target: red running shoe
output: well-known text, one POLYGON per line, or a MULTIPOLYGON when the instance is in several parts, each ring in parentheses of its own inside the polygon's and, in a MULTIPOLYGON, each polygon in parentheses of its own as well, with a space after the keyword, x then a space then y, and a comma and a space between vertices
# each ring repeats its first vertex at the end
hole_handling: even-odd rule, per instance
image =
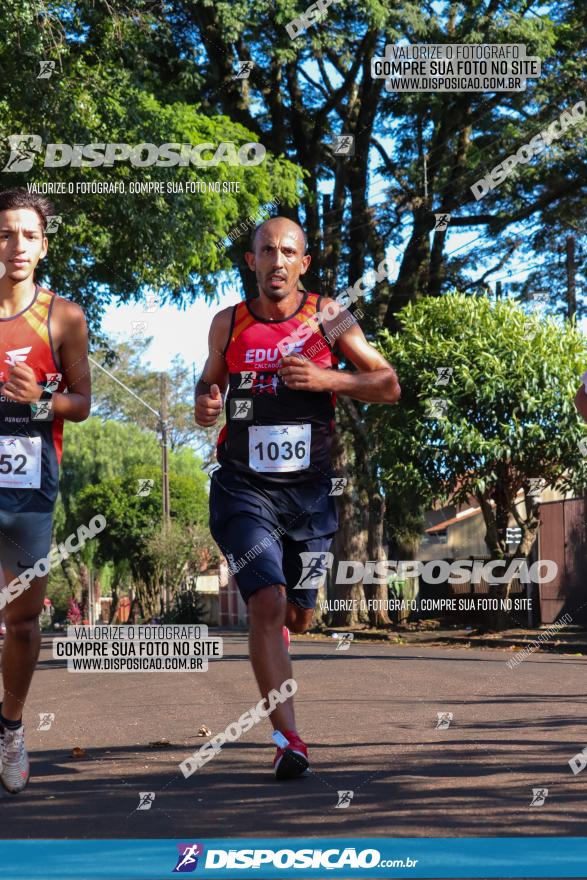
POLYGON ((287 742, 287 746, 282 740, 283 745, 278 747, 273 763, 275 774, 277 779, 290 779, 299 777, 308 769, 309 765, 307 746, 298 735, 297 732, 293 731, 283 731, 282 735, 287 742))
POLYGON ((287 626, 284 625, 282 628, 282 633, 284 642, 287 650, 289 651, 289 649, 291 641, 290 632, 287 626))

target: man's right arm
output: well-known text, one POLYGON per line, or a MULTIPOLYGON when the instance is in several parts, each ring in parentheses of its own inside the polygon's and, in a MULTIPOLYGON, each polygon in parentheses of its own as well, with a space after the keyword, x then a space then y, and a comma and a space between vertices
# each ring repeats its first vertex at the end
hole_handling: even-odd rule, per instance
POLYGON ((223 409, 223 400, 222 396, 228 384, 228 371, 223 352, 228 340, 232 314, 232 307, 221 311, 214 317, 210 328, 208 341, 209 345, 208 356, 202 374, 196 386, 195 399, 195 422, 202 427, 210 427, 215 424, 223 409))

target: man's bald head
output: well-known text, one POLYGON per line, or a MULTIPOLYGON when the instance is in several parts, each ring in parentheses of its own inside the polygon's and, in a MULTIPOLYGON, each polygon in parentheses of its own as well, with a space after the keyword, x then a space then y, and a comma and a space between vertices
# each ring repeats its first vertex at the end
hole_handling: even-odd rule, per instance
POLYGON ((250 247, 251 251, 255 252, 255 246, 258 233, 269 225, 277 222, 281 223, 290 224, 292 228, 298 231, 301 236, 303 243, 303 249, 302 254, 306 254, 308 247, 308 241, 306 233, 300 225, 294 221, 282 216, 268 219, 259 224, 252 232, 250 238, 250 247))
POLYGON ((307 240, 304 231, 299 224, 285 217, 275 217, 265 221, 255 229, 251 242, 251 250, 245 253, 245 259, 249 268, 255 273, 260 293, 273 302, 285 300, 298 290, 299 279, 307 270, 311 262, 310 254, 306 254, 307 240))

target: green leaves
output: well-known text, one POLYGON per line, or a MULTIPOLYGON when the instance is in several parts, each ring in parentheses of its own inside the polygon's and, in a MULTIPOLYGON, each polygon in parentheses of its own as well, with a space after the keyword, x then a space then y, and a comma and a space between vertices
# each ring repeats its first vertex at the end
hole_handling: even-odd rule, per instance
MULTIPOLYGON (((25 187, 30 183, 120 182, 126 185, 125 195, 73 192, 53 196, 57 213, 64 218, 59 232, 51 238, 44 279, 57 291, 83 305, 92 331, 97 331, 103 306, 112 292, 123 302, 137 299, 146 288, 157 290, 163 301, 184 305, 198 295, 216 295, 220 273, 233 267, 226 250, 216 247, 234 227, 254 214, 272 198, 287 206, 297 204, 303 175, 290 160, 273 156, 269 145, 265 159, 259 166, 220 164, 208 167, 133 167, 127 162, 116 162, 111 166, 46 168, 38 155, 32 171, 5 175, 4 185, 25 187), (237 192, 189 192, 187 185, 214 181, 236 183, 237 192), (131 193, 129 187, 134 182, 161 182, 165 189, 162 195, 131 193), (167 184, 183 184, 184 192, 167 191, 167 184)), ((0 129, 2 166, 8 157, 6 135, 17 133, 35 133, 44 144, 165 144, 236 143, 236 148, 260 138, 242 124, 216 112, 203 112, 194 102, 193 88, 189 101, 173 81, 187 61, 173 55, 178 49, 161 9, 156 18, 151 9, 137 7, 135 20, 125 8, 102 9, 86 3, 16 4, 11 0, 4 5, 0 33, 0 62, 3 84, 0 129), (56 70, 48 80, 37 78, 40 60, 55 60, 56 70), (45 10, 44 27, 38 27, 37 12, 45 10), (12 44, 19 33, 23 51, 12 44)))
POLYGON ((398 406, 369 409, 370 430, 381 439, 381 463, 390 487, 402 472, 413 492, 422 493, 422 503, 430 503, 434 497, 486 493, 493 498, 504 483, 519 488, 526 477, 543 476, 551 488, 561 479, 578 491, 587 484, 587 463, 577 447, 586 430, 572 402, 587 360, 587 343, 572 322, 557 322, 526 314, 517 304, 506 300, 497 303, 456 293, 406 306, 400 314, 403 331, 395 336, 384 332, 380 336, 381 351, 397 370, 403 396, 398 406), (427 404, 432 397, 446 400, 448 419, 427 419, 427 404), (438 369, 453 368, 448 384, 438 384, 438 369))

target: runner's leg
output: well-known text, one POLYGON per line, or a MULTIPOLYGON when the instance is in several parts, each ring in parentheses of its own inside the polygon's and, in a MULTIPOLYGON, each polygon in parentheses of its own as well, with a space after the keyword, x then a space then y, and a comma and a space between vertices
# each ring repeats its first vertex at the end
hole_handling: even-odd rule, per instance
POLYGON ((299 608, 289 602, 287 604, 285 624, 291 632, 302 633, 307 631, 311 626, 314 613, 314 608, 299 608))
MULTIPOLYGON (((284 681, 292 678, 292 667, 291 660, 283 639, 282 630, 286 617, 286 607, 285 586, 277 584, 260 589, 251 595, 248 603, 249 617, 249 651, 254 673, 262 696, 266 698, 271 689, 279 690, 284 681)), ((279 703, 269 717, 275 730, 295 730, 293 698, 289 697, 284 703, 279 703)))
MULTIPOLYGON (((37 662, 41 643, 39 620, 47 587, 48 575, 30 580, 30 586, 22 594, 7 604, 4 609, 4 618, 6 629, 2 654, 2 675, 4 690, 2 701, 2 715, 8 720, 19 720, 22 716, 23 709, 37 662)), ((1 570, 3 575, 7 585, 17 576, 8 570, 1 570)))

